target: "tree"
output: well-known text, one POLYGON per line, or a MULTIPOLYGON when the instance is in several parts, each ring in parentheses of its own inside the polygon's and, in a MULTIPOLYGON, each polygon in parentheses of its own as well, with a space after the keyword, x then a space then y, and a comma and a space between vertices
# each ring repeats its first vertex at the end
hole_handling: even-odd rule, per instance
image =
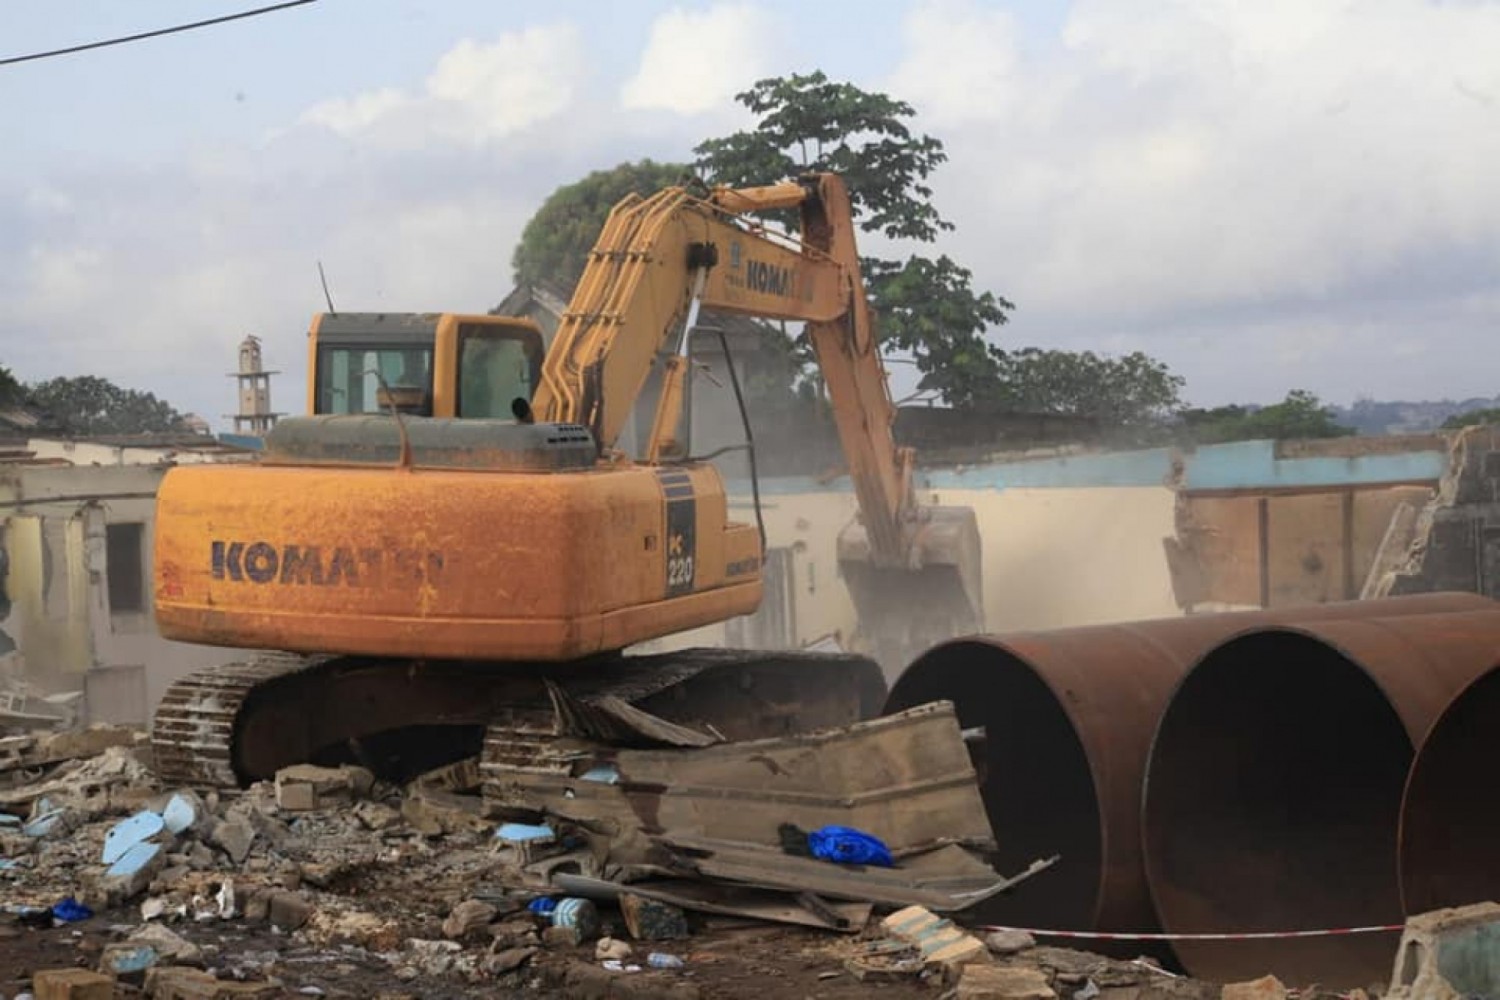
POLYGON ((629 194, 648 195, 660 189, 681 183, 691 172, 684 164, 659 163, 646 159, 633 163, 622 163, 611 169, 592 172, 581 180, 557 189, 526 224, 512 258, 513 278, 518 286, 535 285, 550 288, 567 296, 577 283, 612 206, 629 194))
POLYGON ((1023 412, 1045 412, 1092 418, 1108 429, 1134 431, 1161 426, 1181 407, 1180 393, 1185 381, 1170 371, 1165 364, 1137 351, 1115 359, 1090 352, 1075 352, 1027 348, 998 354, 998 405, 1023 412))
POLYGON ((0 366, 0 406, 14 406, 25 402, 25 389, 6 366, 0 366))
MULTIPOLYGON (((939 140, 927 135, 914 135, 906 122, 916 113, 908 103, 828 79, 821 71, 805 75, 763 79, 735 99, 759 118, 752 128, 695 146, 696 166, 708 181, 736 186, 765 184, 813 170, 840 174, 849 191, 856 222, 862 230, 892 239, 929 243, 953 227, 935 208, 927 178, 947 157, 939 140)), ((935 260, 913 254, 901 262, 867 258, 861 262, 883 344, 911 351, 921 375, 920 388, 937 390, 955 407, 983 399, 995 387, 996 353, 982 338, 987 327, 1003 325, 1014 305, 1000 296, 973 291, 971 273, 945 256, 935 260)), ((796 219, 783 212, 776 221, 795 231, 796 219)))
POLYGON ((30 404, 50 415, 66 432, 81 435, 162 433, 183 430, 183 415, 150 392, 124 389, 95 375, 70 378, 55 378, 30 386, 28 392, 30 404))
POLYGON ((1468 411, 1450 416, 1441 425, 1441 429, 1448 430, 1453 430, 1471 426, 1490 424, 1500 424, 1500 408, 1491 407, 1468 411))
POLYGON ((1185 409, 1181 415, 1184 426, 1189 436, 1198 443, 1220 443, 1232 441, 1264 439, 1282 440, 1334 438, 1355 435, 1356 429, 1338 424, 1332 410, 1321 403, 1317 396, 1305 390, 1294 390, 1280 403, 1255 409, 1236 405, 1207 409, 1185 409))

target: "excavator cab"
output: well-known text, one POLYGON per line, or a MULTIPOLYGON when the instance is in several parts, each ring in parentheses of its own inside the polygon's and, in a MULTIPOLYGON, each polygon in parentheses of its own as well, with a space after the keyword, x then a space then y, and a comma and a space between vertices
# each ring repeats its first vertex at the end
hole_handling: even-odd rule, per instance
POLYGON ((413 416, 494 420, 518 419, 518 411, 529 412, 529 401, 539 381, 545 349, 542 333, 536 323, 524 318, 457 314, 325 313, 314 318, 309 337, 309 414, 325 416, 390 413, 392 409, 413 416))

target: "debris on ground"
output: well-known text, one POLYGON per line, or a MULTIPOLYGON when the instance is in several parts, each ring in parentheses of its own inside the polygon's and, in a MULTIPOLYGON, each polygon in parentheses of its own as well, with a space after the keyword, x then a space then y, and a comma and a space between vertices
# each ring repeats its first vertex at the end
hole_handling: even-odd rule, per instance
POLYGON ((233 793, 158 786, 143 734, 119 728, 28 733, 22 754, 42 763, 0 771, 0 995, 90 997, 105 984, 145 998, 453 996, 527 989, 542 995, 758 999, 767 995, 983 998, 1146 1000, 1219 997, 1219 989, 1150 966, 1043 946, 1026 933, 969 930, 965 915, 997 893, 1028 891, 1025 879, 1056 861, 1044 858, 1022 873, 996 873, 992 835, 952 706, 939 704, 833 731, 738 744, 658 725, 640 713, 619 716, 642 736, 619 748, 560 726, 530 770, 507 787, 500 812, 485 807, 478 761, 468 757, 398 785, 354 765, 298 765, 233 793), (766 774, 776 774, 781 795, 766 795, 766 774))

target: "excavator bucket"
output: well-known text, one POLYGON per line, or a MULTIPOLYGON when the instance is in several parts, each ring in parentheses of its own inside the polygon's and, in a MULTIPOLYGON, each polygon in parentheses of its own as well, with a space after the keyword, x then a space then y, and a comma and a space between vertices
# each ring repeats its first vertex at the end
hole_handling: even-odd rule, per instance
POLYGON ((857 622, 853 647, 878 661, 888 677, 895 677, 918 656, 939 642, 984 631, 981 545, 976 515, 971 507, 929 506, 919 509, 909 564, 883 565, 875 560, 866 529, 858 518, 840 533, 837 550, 839 565, 855 607, 857 622))

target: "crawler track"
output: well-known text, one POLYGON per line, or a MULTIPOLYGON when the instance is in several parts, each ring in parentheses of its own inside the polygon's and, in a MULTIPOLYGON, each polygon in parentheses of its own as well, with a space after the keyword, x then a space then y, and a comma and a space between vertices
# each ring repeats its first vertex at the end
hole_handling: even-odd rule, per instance
POLYGON ((483 755, 481 767, 487 797, 497 794, 509 769, 534 769, 559 731, 559 712, 572 732, 593 728, 600 739, 651 743, 655 735, 626 729, 611 732, 611 717, 593 710, 604 704, 632 706, 661 721, 742 740, 843 724, 878 714, 886 687, 878 665, 863 657, 833 654, 697 649, 647 656, 615 656, 568 664, 413 661, 361 657, 272 653, 199 671, 173 684, 158 707, 151 730, 156 772, 163 783, 198 788, 239 788, 274 776, 277 769, 299 762, 354 760, 397 778, 465 756, 483 755))

